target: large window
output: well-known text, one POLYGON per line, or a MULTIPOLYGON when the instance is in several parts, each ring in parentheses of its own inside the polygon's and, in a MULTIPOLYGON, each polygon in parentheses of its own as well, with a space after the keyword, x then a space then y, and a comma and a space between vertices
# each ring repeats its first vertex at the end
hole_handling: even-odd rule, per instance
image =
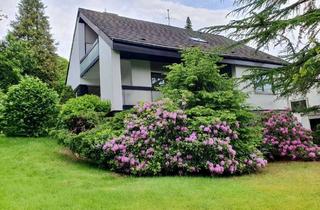
POLYGON ((152 88, 155 89, 160 86, 164 84, 165 75, 164 73, 156 72, 151 72, 151 78, 152 88))
POLYGON ((296 101, 291 101, 291 108, 293 112, 300 112, 307 108, 307 101, 305 100, 300 100, 296 101))
POLYGON ((272 89, 272 85, 267 83, 268 84, 258 84, 261 81, 257 81, 257 86, 256 84, 255 87, 255 91, 256 93, 269 94, 274 94, 273 90, 272 89))

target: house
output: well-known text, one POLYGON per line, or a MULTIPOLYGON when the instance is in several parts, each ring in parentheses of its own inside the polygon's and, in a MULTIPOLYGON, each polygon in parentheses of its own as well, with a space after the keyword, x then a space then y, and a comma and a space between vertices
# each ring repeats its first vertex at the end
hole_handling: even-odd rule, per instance
MULTIPOLYGON (((112 106, 112 111, 119 111, 132 106, 141 101, 151 101, 159 98, 159 93, 153 88, 164 80, 164 66, 181 61, 179 52, 182 48, 197 46, 204 48, 223 47, 231 44, 235 41, 222 36, 202 33, 171 26, 123 17, 115 14, 84 9, 79 9, 75 27, 68 71, 67 82, 75 91, 79 95, 90 93, 98 95, 103 99, 110 99, 112 106)), ((240 78, 248 68, 257 67, 273 68, 284 64, 282 59, 256 50, 247 46, 243 46, 222 54, 224 67, 223 71, 233 77, 240 78)), ((279 98, 272 93, 270 84, 259 88, 246 88, 245 91, 249 94, 248 103, 262 110, 276 109, 281 110, 288 108, 320 104, 320 97, 313 97, 319 93, 315 90, 309 98, 279 98)), ((311 120, 316 122, 320 117, 316 116, 299 116, 306 127, 310 127, 311 120)))

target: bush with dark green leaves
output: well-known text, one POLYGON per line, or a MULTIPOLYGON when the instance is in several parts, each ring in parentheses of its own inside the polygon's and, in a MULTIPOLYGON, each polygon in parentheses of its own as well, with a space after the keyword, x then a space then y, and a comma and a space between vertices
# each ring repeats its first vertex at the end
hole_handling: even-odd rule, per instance
POLYGON ((62 107, 59 116, 58 129, 67 129, 73 133, 78 134, 84 131, 90 130, 100 124, 110 111, 111 105, 109 101, 101 100, 98 96, 92 95, 85 95, 80 97, 69 99, 62 107))
POLYGON ((120 136, 124 133, 124 121, 127 115, 128 115, 128 111, 125 111, 117 113, 112 117, 108 117, 103 124, 99 125, 95 128, 78 134, 72 133, 67 130, 58 130, 52 133, 54 137, 58 139, 59 143, 65 146, 69 149, 75 154, 80 157, 91 161, 99 165, 103 165, 105 161, 105 153, 103 149, 102 150, 102 145, 105 143, 106 139, 110 139, 115 137, 120 136))
POLYGON ((66 103, 69 99, 77 97, 75 93, 71 87, 72 86, 67 86, 63 84, 64 85, 60 85, 57 87, 56 88, 59 95, 59 100, 60 104, 62 104, 66 103))
POLYGON ((0 133, 2 133, 4 118, 3 116, 4 112, 3 114, 4 108, 4 101, 6 97, 6 96, 0 89, 0 133))
POLYGON ((9 136, 42 136, 47 135, 49 130, 55 123, 58 112, 58 94, 46 84, 36 78, 30 77, 26 77, 21 80, 19 84, 11 86, 8 91, 3 103, 3 133, 9 136))

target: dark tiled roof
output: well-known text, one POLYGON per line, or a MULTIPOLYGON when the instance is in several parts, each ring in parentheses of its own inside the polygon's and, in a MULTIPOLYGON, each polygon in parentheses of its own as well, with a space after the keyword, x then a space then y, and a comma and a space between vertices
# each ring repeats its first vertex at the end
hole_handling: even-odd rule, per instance
MULTIPOLYGON (((218 35, 209 34, 191 31, 181 28, 161 24, 145 21, 127 18, 110 13, 94 11, 80 8, 79 12, 87 18, 94 24, 112 40, 129 42, 142 45, 157 47, 161 47, 178 50, 186 47, 199 46, 206 48, 219 47, 223 47, 231 45, 234 41, 228 38, 218 35), (206 41, 206 43, 194 41, 190 37, 200 38, 206 41)), ((284 61, 279 58, 260 51, 256 52, 256 50, 247 46, 242 46, 222 54, 224 56, 228 56, 240 59, 259 61, 269 63, 284 63, 284 61)))

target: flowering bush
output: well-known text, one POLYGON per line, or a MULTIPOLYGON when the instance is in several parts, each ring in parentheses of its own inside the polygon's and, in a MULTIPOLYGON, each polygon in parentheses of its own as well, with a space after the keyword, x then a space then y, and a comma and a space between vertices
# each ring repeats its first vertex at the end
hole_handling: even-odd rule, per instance
POLYGON ((264 132, 263 149, 268 156, 272 159, 284 159, 288 158, 294 160, 298 159, 303 160, 315 160, 320 158, 320 147, 313 143, 311 131, 306 129, 302 127, 301 123, 298 122, 296 118, 291 112, 286 111, 281 113, 270 112, 266 114, 266 118, 264 122, 264 132))
POLYGON ((103 149, 106 153, 107 165, 116 171, 137 175, 181 174, 209 174, 213 175, 230 174, 238 174, 253 171, 266 165, 266 161, 257 153, 251 153, 248 156, 244 157, 233 148, 233 143, 239 141, 238 133, 231 128, 226 122, 218 122, 207 125, 202 125, 195 129, 191 129, 188 125, 187 117, 183 111, 178 109, 169 101, 158 101, 160 102, 145 103, 135 107, 132 113, 125 122, 126 128, 125 134, 121 137, 112 139, 104 144, 103 149))

